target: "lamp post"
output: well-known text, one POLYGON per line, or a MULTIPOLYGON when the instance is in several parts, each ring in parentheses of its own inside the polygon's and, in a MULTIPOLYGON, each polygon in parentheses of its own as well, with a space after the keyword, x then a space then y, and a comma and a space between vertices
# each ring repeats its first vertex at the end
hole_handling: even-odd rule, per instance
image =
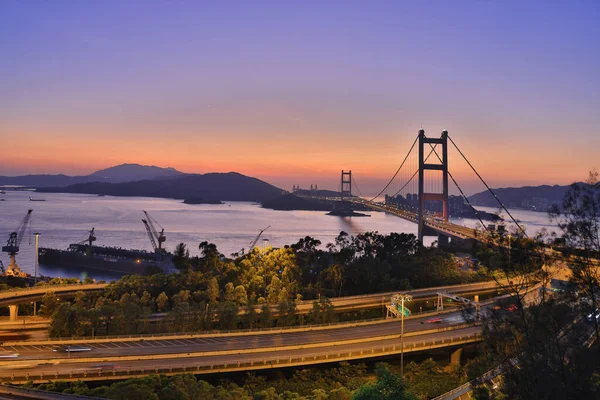
MULTIPOLYGON (((34 285, 37 284, 38 271, 39 267, 39 238, 40 234, 39 232, 35 232, 34 234, 35 238, 35 256, 34 277, 34 285)), ((37 303, 35 300, 33 303, 33 316, 36 316, 37 303)))
POLYGON ((400 295, 395 295, 400 298, 401 304, 401 369, 400 374, 402 378, 403 376, 404 343, 403 339, 404 337, 404 314, 405 306, 404 308, 405 301, 410 301, 412 300, 412 296, 407 294, 398 294, 400 295))
POLYGON ((34 283, 37 283, 37 279, 39 266, 39 251, 38 253, 39 247, 39 239, 40 233, 36 231, 33 235, 35 236, 35 269, 34 273, 35 275, 34 279, 34 283))

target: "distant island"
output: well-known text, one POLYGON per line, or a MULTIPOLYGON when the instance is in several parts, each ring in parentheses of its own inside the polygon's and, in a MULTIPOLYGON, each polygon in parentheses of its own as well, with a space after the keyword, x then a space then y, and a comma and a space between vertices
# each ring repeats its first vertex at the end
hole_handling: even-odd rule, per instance
POLYGON ((201 198, 196 197, 192 198, 188 198, 184 199, 183 203, 186 204, 224 204, 222 201, 218 200, 208 200, 201 198))
MULTIPOLYGON (((313 197, 315 198, 300 197, 295 193, 288 193, 262 202, 262 207, 270 209, 289 211, 295 210, 312 211, 322 211, 331 212, 334 208, 336 201, 323 198, 313 197)), ((372 211, 364 206, 360 205, 354 205, 354 210, 365 211, 372 211)), ((339 197, 339 192, 325 191, 330 193, 329 197, 339 197)))
MULTIPOLYGON (((561 205, 565 195, 572 185, 559 186, 542 185, 540 186, 529 186, 514 188, 504 188, 492 189, 497 196, 507 208, 516 208, 542 212, 546 212, 554 205, 561 205)), ((492 194, 488 191, 483 191, 469 197, 470 202, 475 205, 490 207, 499 207, 498 203, 492 194)), ((574 183, 573 185, 585 185, 585 183, 574 183)))
POLYGON ((193 201, 193 199, 201 199, 206 203, 217 204, 222 201, 243 201, 262 202, 280 196, 284 191, 261 180, 233 172, 228 173, 187 174, 144 180, 116 183, 95 182, 74 184, 66 187, 44 188, 38 188, 39 192, 80 193, 130 197, 135 196, 169 198, 193 201))
POLYGON ((6 176, 0 176, 0 186, 9 185, 15 185, 40 188, 45 187, 66 187, 74 184, 95 182, 116 183, 180 176, 187 175, 173 168, 164 168, 153 166, 146 166, 138 164, 122 164, 120 165, 100 170, 89 175, 81 176, 69 176, 62 174, 57 174, 53 175, 49 174, 25 175, 12 177, 6 176))

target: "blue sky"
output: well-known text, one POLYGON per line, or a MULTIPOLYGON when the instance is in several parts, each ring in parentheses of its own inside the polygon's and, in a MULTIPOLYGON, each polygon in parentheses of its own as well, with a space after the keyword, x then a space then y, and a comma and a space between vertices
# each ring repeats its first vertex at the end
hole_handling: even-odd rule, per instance
MULTIPOLYGON (((0 134, 8 147, 0 174, 55 172, 77 174, 128 161, 174 167, 188 172, 237 171, 262 178, 285 188, 295 183, 334 187, 341 168, 356 171, 368 191, 374 191, 394 172, 421 125, 433 136, 446 128, 494 186, 546 183, 568 183, 585 177, 588 170, 598 167, 600 91, 600 2, 545 1, 369 2, 330 1, 225 2, 167 1, 6 1, 0 2, 0 134)), ((474 178, 451 153, 451 170, 466 183, 474 178)))

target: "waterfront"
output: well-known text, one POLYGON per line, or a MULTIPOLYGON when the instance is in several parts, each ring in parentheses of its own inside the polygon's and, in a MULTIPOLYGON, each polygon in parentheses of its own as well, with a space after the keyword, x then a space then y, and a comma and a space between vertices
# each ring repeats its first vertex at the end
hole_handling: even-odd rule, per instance
MULTIPOLYGON (((370 212, 370 218, 344 218, 329 216, 320 211, 278 211, 261 208, 258 204, 235 202, 218 205, 185 205, 179 200, 155 198, 101 196, 80 194, 36 193, 36 197, 46 198, 45 202, 29 202, 30 192, 20 192, 8 191, 3 197, 6 201, 0 202, 0 241, 4 244, 10 234, 18 225, 29 209, 33 209, 31 228, 22 242, 17 262, 22 269, 30 274, 34 273, 35 242, 29 233, 40 232, 40 247, 66 249, 70 244, 79 242, 87 238, 89 230, 94 226, 98 245, 151 250, 151 245, 141 220, 143 216, 142 210, 146 210, 164 227, 167 238, 166 247, 171 252, 180 241, 187 245, 192 255, 198 254, 198 244, 203 241, 215 243, 220 251, 227 256, 248 247, 260 230, 270 225, 257 245, 263 245, 263 239, 268 239, 268 244, 277 247, 295 243, 302 237, 309 236, 319 239, 324 245, 333 241, 341 230, 353 235, 370 231, 378 231, 383 234, 394 232, 416 233, 417 228, 415 224, 381 212, 370 212)), ((523 222, 529 233, 535 233, 544 227, 551 229, 551 224, 546 214, 520 210, 511 210, 513 216, 523 222)), ((44 275, 53 276, 86 277, 81 271, 61 269, 40 264, 39 272, 44 275)), ((456 219, 452 222, 470 226, 476 225, 478 221, 469 219, 456 219)), ((98 273, 89 275, 99 279, 115 279, 115 275, 98 273)), ((4 265, 8 265, 8 256, 3 252, 0 257, 4 265)), ((425 244, 431 244, 436 238, 428 237, 425 244)), ((493 212, 497 209, 481 207, 482 210, 493 212)))

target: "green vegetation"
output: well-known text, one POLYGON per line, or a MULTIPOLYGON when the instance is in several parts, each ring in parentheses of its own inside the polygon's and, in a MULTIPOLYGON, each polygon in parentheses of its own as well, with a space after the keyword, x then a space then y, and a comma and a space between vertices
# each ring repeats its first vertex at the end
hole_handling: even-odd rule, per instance
MULTIPOLYGON (((567 194, 561 207, 555 207, 551 215, 563 230, 563 238, 552 241, 553 246, 560 245, 558 252, 530 244, 496 259, 508 269, 520 272, 509 284, 516 307, 515 311, 495 310, 486 320, 483 329, 485 339, 481 346, 479 358, 468 365, 469 378, 474 378, 500 365, 502 372, 499 387, 493 389, 485 382, 481 382, 475 393, 477 399, 600 399, 600 343, 597 311, 600 304, 600 280, 597 257, 600 252, 600 186, 597 173, 591 173, 586 185, 574 184, 567 194), (548 268, 539 268, 539 263, 572 272, 569 282, 565 282, 561 290, 541 291, 535 296, 527 296, 521 284, 538 281, 548 285, 551 278, 548 268)), ((537 244, 546 238, 542 234, 535 237, 537 244)), ((532 243, 529 239, 518 243, 532 243)))
POLYGON ((153 375, 145 378, 136 378, 114 383, 110 386, 90 387, 82 382, 55 382, 38 386, 39 389, 119 400, 174 399, 180 400, 193 399, 236 400, 240 399, 269 400, 285 400, 289 399, 310 400, 423 399, 432 398, 463 382, 465 378, 464 370, 459 367, 440 368, 433 360, 429 359, 419 364, 412 362, 405 366, 405 381, 398 376, 398 367, 382 363, 377 365, 374 373, 369 373, 365 364, 354 365, 344 362, 335 367, 324 370, 314 368, 308 369, 296 370, 291 377, 268 380, 263 376, 248 374, 240 385, 223 379, 216 386, 188 374, 178 375, 171 377, 153 375))
POLYGON ((40 314, 53 317, 49 333, 52 337, 128 334, 259 328, 335 322, 337 317, 328 297, 362 294, 469 282, 488 278, 484 273, 471 274, 460 271, 452 255, 440 249, 419 247, 414 235, 393 233, 387 236, 372 232, 351 236, 342 231, 333 243, 321 249, 321 242, 310 237, 301 238, 296 244, 278 249, 254 249, 245 255, 226 259, 213 243, 203 242, 199 244, 200 256, 191 258, 185 244, 179 244, 174 253, 174 263, 180 272, 173 275, 157 274, 149 276, 126 276, 108 286, 102 295, 78 294, 74 301, 59 303, 51 292, 43 298, 40 314), (297 304, 307 301, 313 302, 313 309, 305 316, 296 315, 297 304), (152 316, 157 313, 165 313, 164 318, 157 321, 152 316))

